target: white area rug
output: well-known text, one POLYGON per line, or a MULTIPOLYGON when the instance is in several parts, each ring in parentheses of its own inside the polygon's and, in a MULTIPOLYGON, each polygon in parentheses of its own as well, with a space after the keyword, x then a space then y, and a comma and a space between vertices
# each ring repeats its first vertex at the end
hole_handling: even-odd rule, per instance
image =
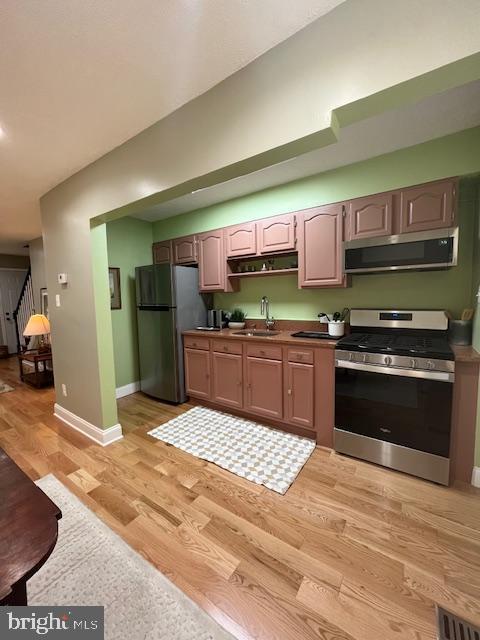
POLYGON ((248 420, 203 407, 198 406, 149 432, 153 437, 175 446, 193 455, 211 462, 235 474, 282 494, 286 492, 315 448, 315 442, 310 439, 279 431, 248 420))
POLYGON ((14 390, 14 388, 0 380, 0 394, 12 391, 14 390))
POLYGON ((53 553, 36 575, 27 584, 29 604, 34 606, 91 605, 105 606, 105 639, 113 640, 232 640, 232 637, 158 571, 102 522, 51 474, 36 482, 40 487, 61 509, 63 516, 59 523, 59 538, 53 553))

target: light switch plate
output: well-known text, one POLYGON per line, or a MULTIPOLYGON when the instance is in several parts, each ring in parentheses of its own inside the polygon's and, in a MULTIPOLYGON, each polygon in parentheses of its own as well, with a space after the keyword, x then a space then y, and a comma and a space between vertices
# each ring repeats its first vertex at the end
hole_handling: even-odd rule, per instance
POLYGON ((61 305, 60 294, 56 294, 55 297, 55 301, 56 307, 60 307, 61 305))

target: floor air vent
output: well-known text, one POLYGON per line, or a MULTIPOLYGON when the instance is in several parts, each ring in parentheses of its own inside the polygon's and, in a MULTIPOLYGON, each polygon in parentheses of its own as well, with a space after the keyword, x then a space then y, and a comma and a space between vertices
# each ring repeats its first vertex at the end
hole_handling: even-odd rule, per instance
POLYGON ((480 628, 466 621, 438 606, 437 607, 437 614, 438 636, 439 640, 480 640, 480 628))

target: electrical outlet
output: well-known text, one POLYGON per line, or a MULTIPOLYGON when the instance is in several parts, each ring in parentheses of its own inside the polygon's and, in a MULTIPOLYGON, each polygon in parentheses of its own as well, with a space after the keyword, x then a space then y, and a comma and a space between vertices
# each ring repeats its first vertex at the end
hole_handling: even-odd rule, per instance
POLYGON ((63 396, 67 397, 67 389, 66 385, 62 383, 61 388, 62 388, 62 392, 63 396))
POLYGON ((56 294, 55 299, 56 308, 61 306, 60 295, 61 294, 56 294))

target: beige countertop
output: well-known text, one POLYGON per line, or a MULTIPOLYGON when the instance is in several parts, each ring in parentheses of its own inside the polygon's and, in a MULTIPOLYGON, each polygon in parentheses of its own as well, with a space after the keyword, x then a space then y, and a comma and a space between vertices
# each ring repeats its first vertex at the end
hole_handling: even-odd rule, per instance
POLYGON ((331 349, 335 348, 337 340, 332 339, 298 338, 291 336, 297 331, 290 331, 282 330, 278 331, 277 335, 267 336, 248 336, 236 335, 239 330, 225 329, 218 331, 190 330, 182 332, 184 336, 201 336, 214 339, 226 339, 261 342, 268 342, 291 345, 300 345, 312 347, 327 348, 331 349))

